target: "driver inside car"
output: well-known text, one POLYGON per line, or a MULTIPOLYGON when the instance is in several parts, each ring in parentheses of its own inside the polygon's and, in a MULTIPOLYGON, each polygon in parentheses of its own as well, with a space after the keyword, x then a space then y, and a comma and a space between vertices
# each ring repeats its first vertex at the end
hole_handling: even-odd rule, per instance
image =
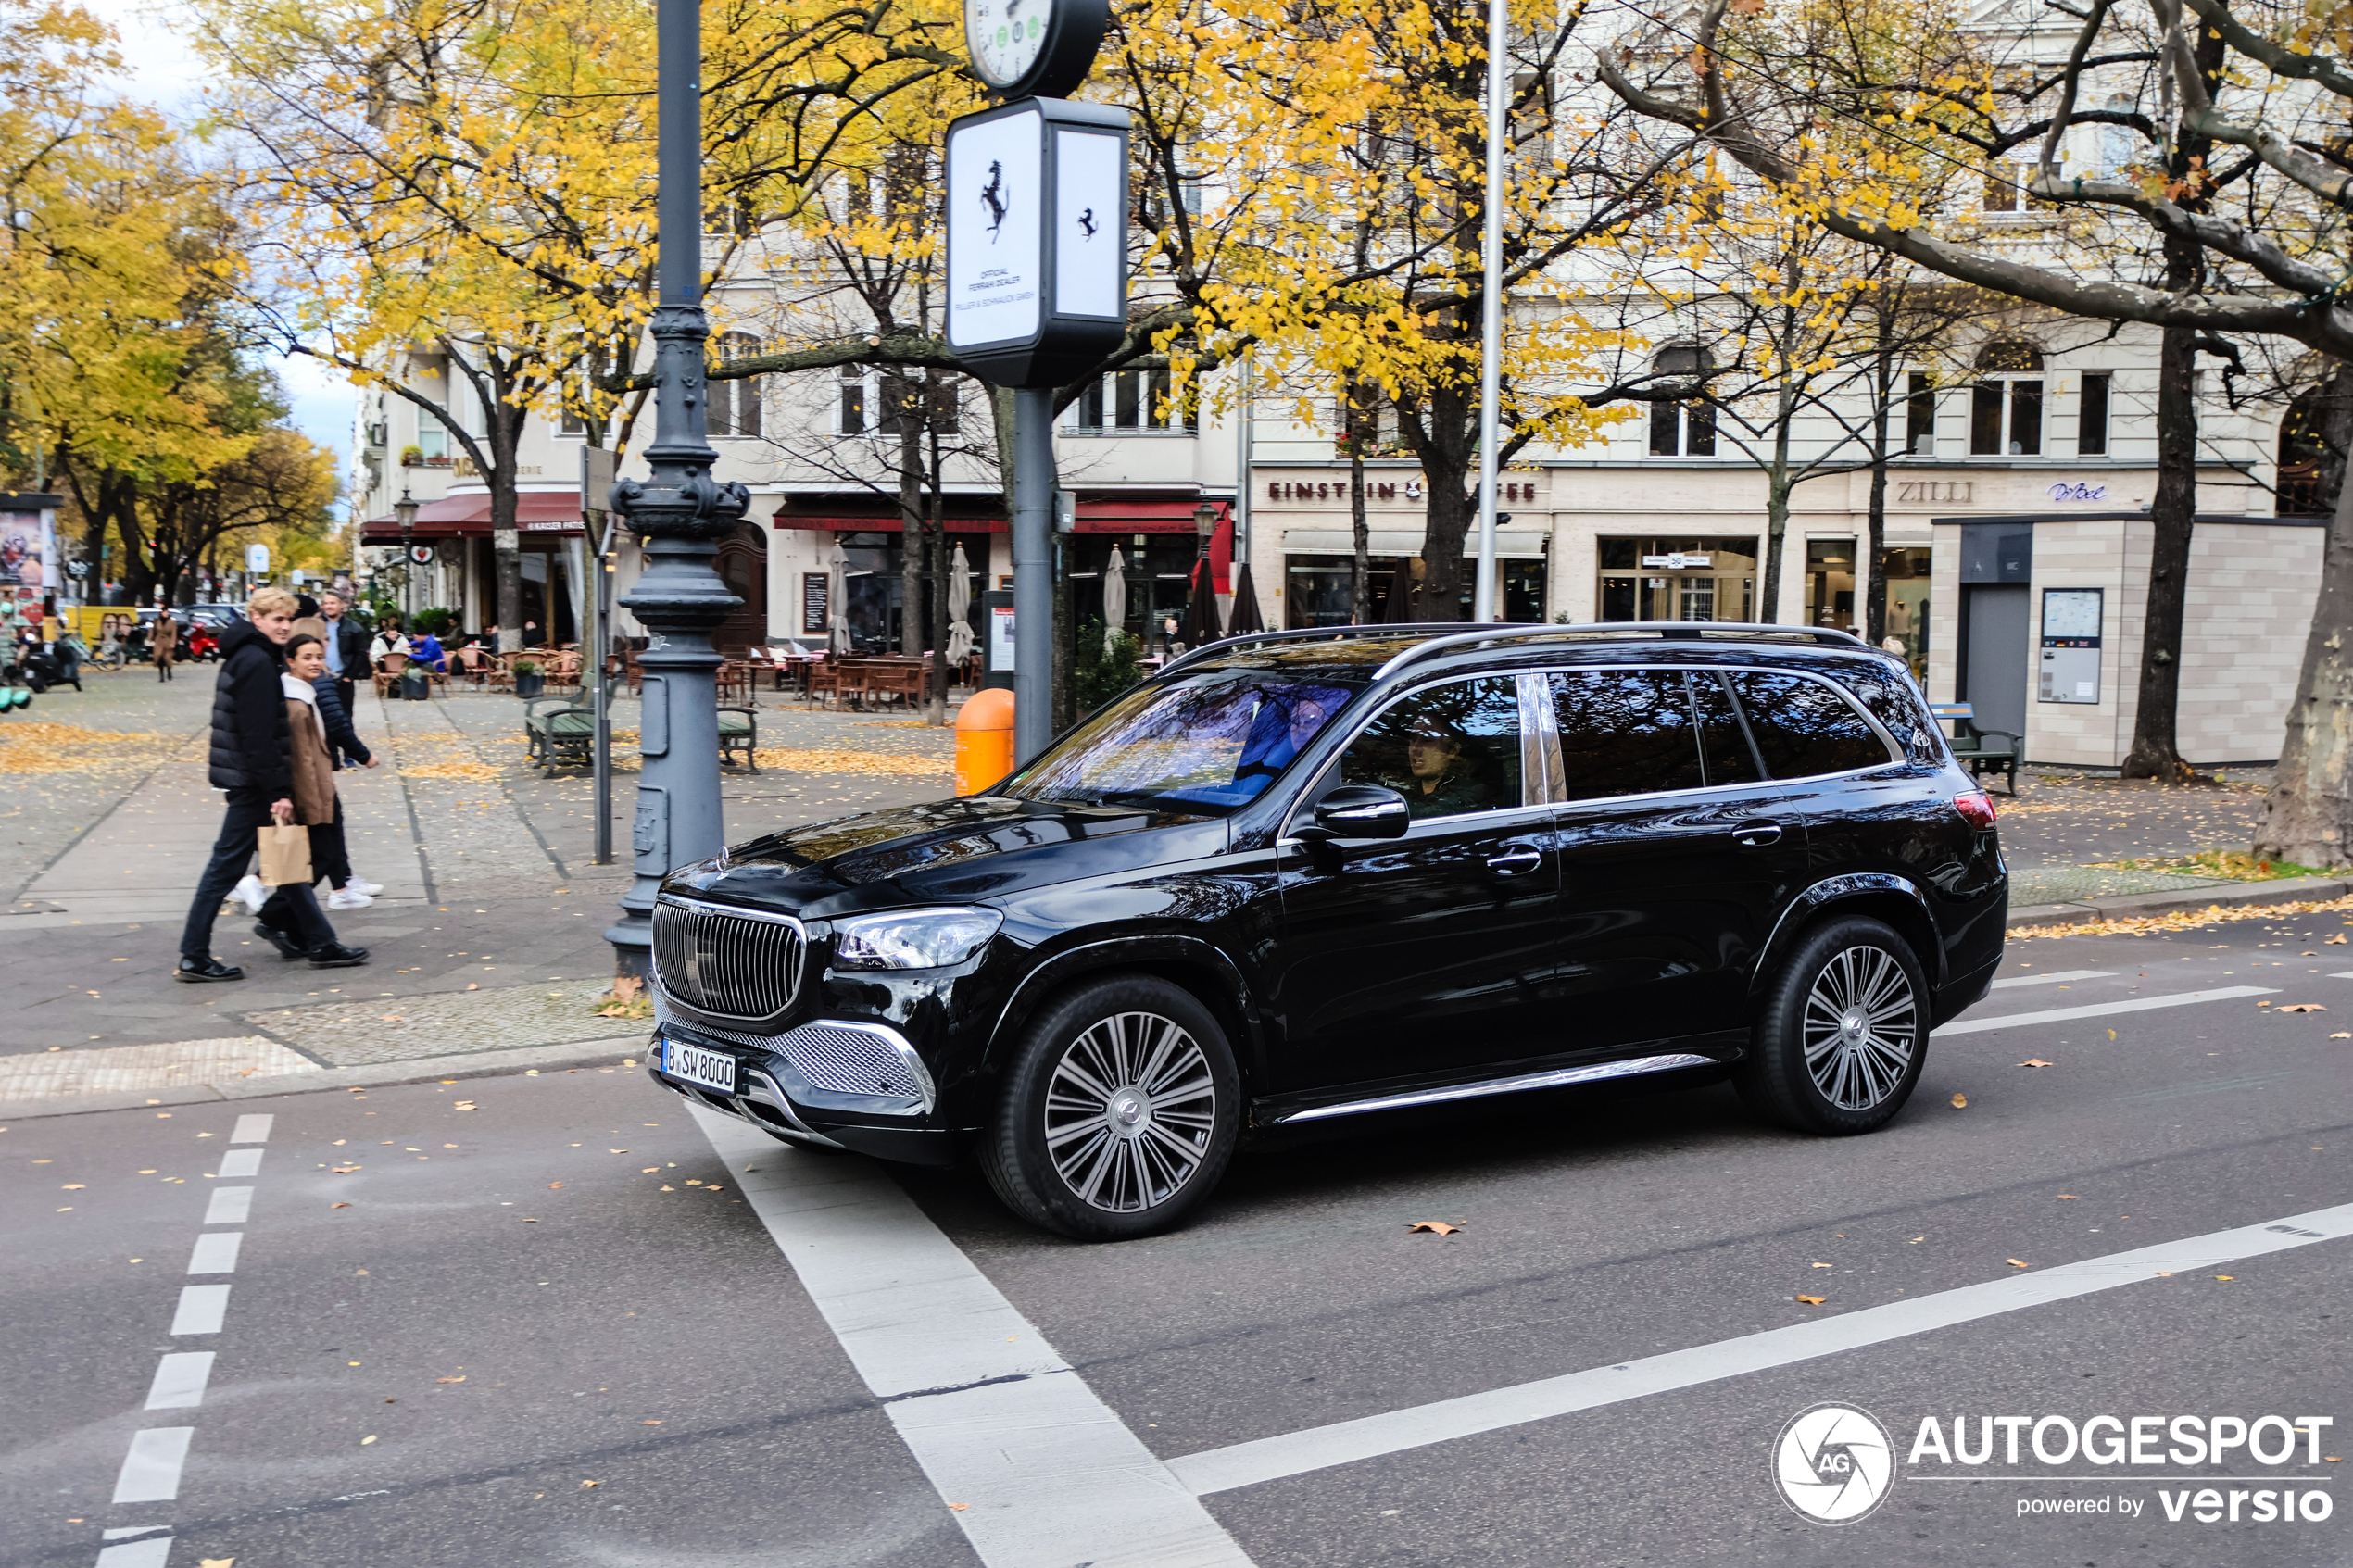
POLYGON ((1381 781, 1405 797, 1411 815, 1415 820, 1482 811, 1494 808, 1493 793, 1482 776, 1461 732, 1453 725, 1427 716, 1415 722, 1405 744, 1406 778, 1381 781))

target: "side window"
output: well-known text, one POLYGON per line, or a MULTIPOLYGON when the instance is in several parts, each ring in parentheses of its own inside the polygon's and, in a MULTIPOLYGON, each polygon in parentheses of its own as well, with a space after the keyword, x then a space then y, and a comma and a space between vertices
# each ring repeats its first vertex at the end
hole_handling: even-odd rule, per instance
POLYGON ((1891 760, 1887 746, 1853 706, 1825 684, 1795 676, 1758 671, 1739 671, 1730 677, 1748 718, 1751 731, 1768 775, 1781 779, 1806 777, 1883 764, 1891 760))
POLYGON ((1521 727, 1516 678, 1505 676, 1450 682, 1414 692, 1389 707, 1351 743, 1340 760, 1340 782, 1391 787, 1404 796, 1415 819, 1434 818, 1517 807, 1522 804, 1521 727))
POLYGON ((1720 673, 1711 671, 1692 671, 1690 676, 1699 727, 1699 739, 1708 784, 1722 785, 1759 782, 1763 776, 1720 673))
POLYGON ((1868 670, 1840 671, 1841 682, 1896 740, 1902 748, 1914 761, 1939 761, 1937 748, 1925 727, 1928 723, 1911 684, 1893 670, 1868 670))
POLYGON ((1700 787, 1705 782, 1692 709, 1681 671, 1590 670, 1554 673, 1550 677, 1564 772, 1564 799, 1574 800, 1700 787))

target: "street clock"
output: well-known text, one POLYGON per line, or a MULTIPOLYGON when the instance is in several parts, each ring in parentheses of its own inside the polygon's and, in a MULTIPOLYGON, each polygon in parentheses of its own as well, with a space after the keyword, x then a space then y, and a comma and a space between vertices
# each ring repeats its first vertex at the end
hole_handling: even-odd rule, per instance
POLYGON ((975 73, 1000 97, 1063 96, 1086 81, 1109 24, 1108 0, 964 0, 968 50, 975 73))

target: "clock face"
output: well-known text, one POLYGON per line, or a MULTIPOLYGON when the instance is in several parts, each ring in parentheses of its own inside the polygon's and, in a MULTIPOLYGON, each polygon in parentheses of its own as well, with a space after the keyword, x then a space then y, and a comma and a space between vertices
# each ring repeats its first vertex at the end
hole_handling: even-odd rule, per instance
POLYGON ((1003 88, 1018 82, 1034 69, 1049 40, 1053 0, 964 0, 969 54, 979 74, 992 86, 1003 88))

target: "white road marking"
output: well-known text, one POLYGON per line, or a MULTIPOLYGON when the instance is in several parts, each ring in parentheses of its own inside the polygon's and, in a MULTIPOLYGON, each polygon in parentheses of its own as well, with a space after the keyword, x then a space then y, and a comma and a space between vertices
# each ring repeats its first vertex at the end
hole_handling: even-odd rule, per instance
POLYGON ((221 1178, 244 1178, 257 1176, 264 1151, 258 1148, 233 1148, 225 1151, 216 1174, 221 1178))
POLYGON ((102 1532, 102 1538, 110 1541, 159 1533, 168 1533, 174 1527, 170 1525, 145 1525, 140 1526, 110 1527, 102 1532))
POLYGON ((218 1224, 243 1224, 248 1220, 254 1188, 247 1186, 235 1187, 220 1187, 212 1190, 203 1223, 208 1225, 218 1224))
POLYGON ((202 1233, 196 1239, 187 1272, 191 1274, 223 1273, 235 1272, 243 1232, 202 1233))
POLYGON ((235 1144, 266 1142, 270 1136, 275 1115, 269 1113, 247 1113, 238 1116, 229 1142, 235 1144))
POLYGON ((2198 1272, 2321 1241, 2353 1236, 2352 1203, 1812 1320, 1741 1337, 1207 1451, 1166 1461, 1168 1471, 1198 1496, 1220 1492, 1811 1360, 2158 1277, 2198 1272))
POLYGON ((208 1350, 166 1353, 157 1363, 145 1409, 197 1408, 202 1402, 216 1353, 208 1350))
POLYGON ((969 1260, 875 1164, 795 1152, 731 1119, 696 1107, 693 1112, 801 1283, 944 1501, 966 1505, 952 1515, 987 1568, 1250 1568, 1252 1560, 969 1260))
POLYGON ((170 1333, 174 1336, 218 1333, 222 1329, 231 1285, 189 1285, 182 1288, 170 1333))
POLYGON ((2353 972, 2337 972, 2327 977, 2353 979, 2353 972))
POLYGON ((189 1427, 146 1429, 134 1434, 111 1499, 114 1503, 174 1500, 178 1494, 182 1471, 195 1428, 189 1427))
POLYGON ((1991 985, 1994 989, 2014 988, 2094 978, 2113 977, 2115 972, 2104 972, 2086 970, 2075 970, 2035 975, 2026 975, 1994 980, 1991 985))
POLYGON ((2095 1004, 1984 1018, 1970 1018, 1944 1025, 1933 1031, 1933 1038, 1995 1030, 2276 994, 2278 987, 2235 986, 2163 996, 2131 998, 2095 1004))
POLYGON ((175 1537, 167 1535, 136 1541, 104 1547, 97 1556, 94 1568, 165 1568, 175 1537))

